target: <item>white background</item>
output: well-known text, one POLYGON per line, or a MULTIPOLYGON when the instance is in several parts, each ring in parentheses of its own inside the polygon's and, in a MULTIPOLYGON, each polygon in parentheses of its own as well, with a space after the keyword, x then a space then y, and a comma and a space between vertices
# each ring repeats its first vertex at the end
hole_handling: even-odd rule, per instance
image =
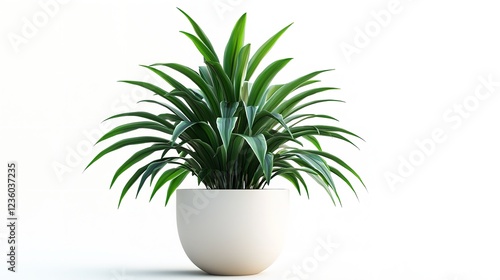
MULTIPOLYGON (((500 85, 486 89, 479 79, 500 81, 499 7, 495 1, 389 1, 247 1, 225 0, 191 1, 82 1, 58 2, 47 12, 38 1, 2 0, 0 4, 0 161, 4 167, 10 159, 19 164, 19 253, 18 274, 8 272, 2 256, 1 279, 186 279, 219 278, 204 275, 187 259, 178 240, 175 221, 175 199, 165 208, 159 195, 149 204, 147 190, 135 201, 131 193, 118 211, 119 186, 107 189, 112 173, 133 149, 115 153, 82 174, 83 167, 104 145, 89 151, 89 138, 99 137, 100 122, 112 114, 139 109, 135 103, 142 93, 129 85, 115 83, 121 79, 143 80, 148 74, 137 65, 159 62, 179 62, 194 68, 202 63, 201 57, 179 30, 191 31, 190 25, 174 7, 181 7, 199 22, 221 53, 234 23, 242 13, 248 12, 246 40, 256 48, 275 32, 291 22, 295 22, 268 56, 263 65, 284 57, 295 58, 275 81, 283 82, 314 70, 332 68, 337 70, 321 77, 325 86, 337 86, 343 89, 332 94, 348 103, 317 108, 340 119, 341 125, 363 136, 367 142, 358 142, 360 150, 338 143, 325 143, 326 150, 338 154, 360 172, 368 187, 368 193, 358 184, 360 202, 341 184, 344 208, 333 206, 322 189, 311 184, 311 200, 291 192, 291 217, 286 246, 280 258, 266 271, 248 279, 353 279, 500 280, 500 248, 498 159, 500 155, 498 125, 500 114, 500 85), (321 243, 317 240, 330 240, 336 247, 326 260, 314 260, 314 252, 321 243), (440 143, 428 144, 435 130, 441 131, 440 143), (390 17, 378 24, 374 16, 390 12, 390 17), (427 142, 428 153, 424 155, 417 143, 427 142), (412 167, 401 171, 401 162, 409 160, 412 167), (401 181, 388 182, 387 174, 398 176, 401 181), (293 274, 294 267, 301 267, 303 275, 293 274), (455 112, 465 103, 463 116, 455 112), (344 52, 347 45, 356 51, 350 54, 344 52)), ((0 226, 0 253, 6 255, 6 226, 0 226)), ((6 189, 0 195, 1 217, 6 216, 6 189)), ((195 180, 191 177, 183 187, 196 187, 195 180)), ((283 181, 276 180, 271 187, 284 187, 283 181)))

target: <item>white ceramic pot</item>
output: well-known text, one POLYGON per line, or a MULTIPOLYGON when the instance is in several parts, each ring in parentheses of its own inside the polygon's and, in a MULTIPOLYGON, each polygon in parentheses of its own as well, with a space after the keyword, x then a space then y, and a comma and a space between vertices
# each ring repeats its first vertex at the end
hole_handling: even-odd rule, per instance
POLYGON ((239 190, 177 189, 177 224, 179 236, 184 250, 191 261, 198 267, 209 274, 222 275, 248 275, 260 273, 272 264, 280 253, 283 246, 288 217, 289 197, 288 189, 239 190))

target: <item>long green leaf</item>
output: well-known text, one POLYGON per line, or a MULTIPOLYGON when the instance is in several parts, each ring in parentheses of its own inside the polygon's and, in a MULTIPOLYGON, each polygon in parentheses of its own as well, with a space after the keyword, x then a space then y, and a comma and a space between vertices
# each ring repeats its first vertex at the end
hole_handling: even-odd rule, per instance
POLYGON ((306 130, 311 131, 316 131, 318 136, 319 135, 326 134, 333 132, 338 132, 347 134, 358 138, 362 140, 364 139, 361 137, 345 129, 339 128, 341 127, 322 125, 308 125, 304 126, 300 126, 292 127, 290 129, 294 135, 299 132, 306 130))
POLYGON ((179 64, 173 63, 158 63, 152 65, 160 65, 168 67, 177 71, 187 77, 197 85, 200 89, 205 99, 206 99, 212 110, 216 109, 219 102, 209 83, 207 83, 205 79, 192 69, 188 67, 179 64))
POLYGON ((125 185, 120 196, 118 207, 119 208, 124 197, 128 191, 131 187, 138 179, 147 168, 147 166, 144 166, 136 171, 133 175, 128 181, 125 185))
POLYGON ((156 74, 172 86, 176 89, 186 92, 190 92, 191 91, 182 84, 173 78, 169 75, 151 66, 144 65, 140 65, 140 66, 150 70, 156 74))
POLYGON ((144 121, 140 122, 135 122, 122 125, 116 127, 112 129, 101 137, 96 143, 96 144, 100 142, 115 136, 125 133, 133 131, 139 129, 150 129, 159 131, 165 133, 169 135, 173 132, 173 130, 166 127, 155 122, 147 121, 144 121))
POLYGON ((273 96, 278 90, 279 89, 283 86, 283 84, 279 84, 277 85, 272 85, 267 88, 265 95, 266 95, 266 99, 261 102, 260 106, 263 106, 267 100, 273 96))
POLYGON ((307 167, 317 171, 317 175, 321 177, 327 185, 329 187, 333 190, 340 204, 342 207, 342 203, 338 194, 332 177, 331 176, 329 167, 323 159, 317 155, 309 153, 303 150, 297 150, 293 153, 298 157, 305 163, 307 167))
POLYGON ((245 79, 246 81, 250 80, 251 77, 255 71, 257 67, 265 56, 270 50, 281 36, 293 23, 287 26, 274 35, 263 44, 256 52, 252 57, 250 60, 248 64, 249 64, 247 72, 245 79))
POLYGON ((239 52, 236 63, 236 67, 235 67, 233 75, 234 93, 237 98, 241 96, 242 85, 245 73, 246 73, 250 51, 250 44, 248 44, 241 48, 239 52))
POLYGON ((136 199, 137 198, 144 184, 148 178, 150 176, 156 171, 161 169, 162 168, 168 163, 168 159, 159 159, 148 164, 148 166, 144 173, 142 175, 138 188, 136 195, 136 199))
POLYGON ((347 178, 337 169, 331 166, 329 166, 331 172, 335 174, 336 176, 340 178, 348 185, 355 195, 359 202, 359 198, 356 191, 355 190, 353 186, 347 178))
POLYGON ((258 106, 246 106, 245 104, 245 112, 247 120, 249 132, 252 134, 252 129, 258 109, 258 106))
POLYGON ((177 139, 177 138, 189 128, 196 124, 196 122, 191 122, 181 121, 175 128, 172 134, 172 140, 171 138, 172 145, 177 139))
POLYGON ((285 118, 305 108, 315 104, 327 102, 345 102, 341 100, 331 99, 318 99, 320 100, 315 100, 298 106, 287 110, 282 111, 282 114, 285 118))
POLYGON ((263 170, 264 174, 267 184, 269 184, 270 183, 273 166, 274 160, 274 155, 271 153, 266 153, 265 157, 264 161, 265 160, 264 168, 263 170))
POLYGON ((320 88, 315 88, 308 90, 307 90, 296 95, 287 100, 286 100, 279 104, 275 110, 276 111, 280 113, 282 113, 285 111, 289 111, 300 102, 306 98, 315 94, 326 91, 330 90, 334 90, 338 88, 328 87, 322 87, 320 88))
POLYGON ((251 84, 246 81, 244 81, 240 89, 240 95, 239 99, 246 104, 248 101, 249 92, 251 88, 251 84))
POLYGON ((265 104, 263 109, 270 110, 275 108, 292 92, 299 87, 302 83, 306 82, 312 78, 319 74, 328 71, 332 70, 322 70, 320 71, 316 71, 298 78, 290 82, 285 84, 278 89, 265 104))
POLYGON ((151 103, 159 105, 168 109, 178 117, 183 120, 185 121, 189 121, 188 117, 183 113, 176 108, 177 107, 171 106, 171 105, 156 101, 157 100, 142 100, 137 103, 151 103))
POLYGON ((179 12, 180 10, 182 14, 183 13, 190 22, 195 32, 201 40, 212 53, 216 54, 216 53, 210 41, 198 24, 192 19, 189 15, 179 8, 178 7, 179 12))
POLYGON ((349 165, 339 158, 329 153, 324 152, 322 151, 308 150, 309 153, 315 154, 329 159, 335 162, 350 172, 366 187, 360 176, 352 169, 349 165))
POLYGON ((265 120, 267 118, 275 121, 275 123, 279 123, 289 134, 293 139, 293 134, 287 124, 283 118, 281 114, 274 112, 271 113, 267 111, 261 111, 259 114, 258 119, 260 119, 256 122, 256 126, 261 128, 255 133, 259 133, 274 127, 274 123, 272 122, 271 121, 271 125, 268 125, 269 122, 265 120))
POLYGON ((217 125, 225 150, 227 151, 230 142, 231 136, 232 133, 235 127, 237 119, 239 118, 236 117, 226 117, 222 118, 217 118, 217 125))
POLYGON ((265 138, 263 134, 259 134, 254 136, 250 136, 241 134, 234 134, 243 138, 251 148, 258 160, 266 177, 271 175, 270 174, 269 172, 266 176, 266 172, 270 169, 268 167, 268 163, 266 160, 267 147, 267 143, 265 138))
POLYGON ((173 179, 178 176, 186 170, 182 167, 179 167, 167 170, 160 176, 155 185, 151 195, 150 200, 151 201, 159 189, 163 186, 169 181, 173 179))
POLYGON ((210 70, 211 70, 212 76, 215 80, 214 82, 219 85, 220 90, 222 91, 222 95, 227 102, 235 102, 237 101, 234 95, 234 91, 232 83, 229 77, 224 71, 220 63, 216 62, 206 61, 206 63, 210 70))
POLYGON ((123 117, 139 117, 151 120, 156 122, 169 128, 172 128, 173 126, 172 124, 168 122, 156 115, 152 114, 148 112, 131 112, 127 113, 123 113, 112 116, 104 120, 105 121, 116 118, 123 117))
POLYGON ((170 147, 169 145, 161 144, 155 144, 139 151, 134 154, 118 168, 114 175, 110 185, 110 189, 112 187, 118 177, 124 172, 132 166, 153 153, 160 150, 169 149, 170 147))
POLYGON ((282 174, 277 175, 280 176, 286 179, 290 182, 291 182, 293 186, 294 186, 297 191, 299 195, 301 195, 301 191, 299 183, 297 178, 295 174, 286 173, 282 173, 282 174))
POLYGON ((167 190, 167 194, 165 203, 165 207, 167 205, 169 200, 171 196, 174 192, 180 185, 184 180, 188 174, 189 173, 186 169, 185 171, 178 175, 178 176, 171 180, 170 184, 167 190))
POLYGON ((297 150, 294 154, 298 157, 305 162, 306 162, 308 167, 318 171, 319 173, 325 180, 330 186, 334 186, 333 178, 331 177, 330 172, 328 166, 325 161, 321 159, 322 158, 318 156, 313 154, 305 153, 305 152, 301 150, 297 150))
POLYGON ((210 144, 213 149, 216 149, 221 144, 218 140, 217 135, 213 127, 204 122, 198 122, 197 125, 201 130, 200 132, 197 128, 196 131, 198 133, 203 132, 203 134, 196 134, 199 135, 201 139, 210 144))
POLYGON ((233 79, 234 75, 234 71, 236 67, 238 54, 243 45, 244 41, 245 34, 246 14, 245 12, 240 18, 235 25, 232 32, 228 42, 227 42, 224 54, 223 69, 230 79, 233 79))
POLYGON ((137 137, 126 139, 121 140, 113 144, 99 153, 98 155, 93 158, 91 162, 87 165, 85 169, 86 169, 92 165, 92 164, 105 155, 111 152, 124 147, 126 146, 133 145, 149 143, 163 143, 168 144, 171 142, 169 141, 159 137, 153 137, 145 136, 143 137, 137 137))
POLYGON ((325 183, 324 179, 320 176, 316 174, 307 174, 312 178, 321 186, 322 186, 329 196, 333 204, 336 206, 336 202, 332 194, 331 188, 325 183))
POLYGON ((279 72, 282 69, 291 61, 291 57, 286 59, 282 59, 274 62, 264 69, 260 75, 256 79, 249 94, 248 105, 253 106, 258 105, 261 101, 262 98, 265 98, 265 91, 273 79, 279 72))
POLYGON ((145 82, 137 81, 125 80, 121 80, 117 82, 121 82, 136 85, 142 87, 151 91, 157 94, 162 95, 168 94, 168 92, 161 88, 155 85, 145 82))
POLYGON ((320 151, 322 151, 322 148, 320 143, 317 138, 311 135, 304 135, 303 137, 311 143, 320 151))
MULTIPOLYGON (((208 69, 207 66, 201 66, 200 65, 199 70, 200 75, 204 81, 208 84, 213 87, 214 86, 214 82, 208 69)), ((221 95, 218 94, 216 90, 215 93, 219 100, 222 100, 221 95)))
POLYGON ((193 43, 200 53, 201 53, 205 60, 209 61, 218 62, 218 59, 214 52, 207 47, 202 41, 192 34, 191 34, 187 32, 181 31, 181 33, 187 36, 193 43))
POLYGON ((239 103, 240 102, 235 102, 231 103, 223 101, 220 104, 220 112, 222 117, 224 118, 228 118, 233 117, 238 107, 239 103))
POLYGON ((293 115, 286 118, 285 121, 288 123, 296 119, 301 119, 296 122, 293 124, 289 126, 291 127, 295 126, 299 123, 304 121, 308 119, 317 118, 329 119, 330 120, 338 121, 339 120, 331 116, 322 114, 296 114, 298 115, 293 115))

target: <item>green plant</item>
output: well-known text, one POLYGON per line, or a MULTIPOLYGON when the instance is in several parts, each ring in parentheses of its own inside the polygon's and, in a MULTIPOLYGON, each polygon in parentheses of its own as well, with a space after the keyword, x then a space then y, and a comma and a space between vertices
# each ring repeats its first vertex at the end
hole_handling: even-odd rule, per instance
POLYGON ((96 142, 139 129, 155 130, 169 137, 146 136, 134 137, 118 141, 102 151, 90 162, 87 168, 104 155, 128 145, 151 144, 135 153, 119 167, 112 179, 111 187, 121 174, 142 160, 158 152, 162 155, 138 169, 124 186, 119 204, 135 182, 139 181, 137 196, 147 180, 152 184, 156 177, 150 201, 162 186, 169 182, 165 205, 176 189, 190 172, 209 189, 262 189, 275 177, 280 176, 290 181, 300 194, 302 186, 309 197, 308 189, 302 175, 307 173, 326 190, 335 205, 337 201, 341 203, 332 174, 346 183, 356 195, 351 183, 343 173, 329 162, 350 172, 364 185, 358 174, 341 159, 322 150, 317 136, 323 136, 347 142, 355 146, 347 137, 357 135, 339 127, 326 125, 304 125, 302 121, 318 118, 336 121, 332 116, 299 112, 308 107, 323 102, 340 102, 334 99, 322 99, 305 102, 307 98, 324 91, 337 89, 330 87, 303 88, 320 81, 314 79, 318 74, 330 70, 315 71, 284 84, 271 85, 273 78, 290 62, 290 58, 278 60, 270 64, 260 73, 255 72, 264 57, 290 25, 282 29, 263 44, 251 57, 249 44, 244 44, 246 13, 237 21, 225 49, 222 63, 208 38, 196 22, 187 14, 179 9, 188 19, 197 35, 183 32, 194 44, 203 57, 206 65, 200 67, 198 72, 185 66, 174 63, 160 63, 142 66, 156 74, 173 87, 171 92, 150 83, 138 81, 120 81, 149 89, 161 100, 146 100, 140 101, 160 105, 167 112, 158 115, 147 112, 132 112, 120 114, 107 118, 138 117, 144 120, 117 126, 96 142), (165 67, 184 75, 199 88, 193 89, 179 82, 170 75, 160 70, 160 66, 165 67), (316 149, 308 150, 295 147, 304 140, 312 143, 316 149), (249 82, 254 75, 253 83, 249 82))

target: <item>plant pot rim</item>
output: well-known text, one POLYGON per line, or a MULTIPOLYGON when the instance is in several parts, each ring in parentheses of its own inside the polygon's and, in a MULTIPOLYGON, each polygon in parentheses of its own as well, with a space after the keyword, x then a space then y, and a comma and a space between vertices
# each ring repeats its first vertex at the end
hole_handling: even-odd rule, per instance
POLYGON ((273 191, 284 191, 288 192, 290 190, 283 188, 278 188, 260 189, 203 189, 191 188, 188 188, 184 189, 177 189, 176 191, 218 191, 260 191, 268 191, 266 192, 273 191))

